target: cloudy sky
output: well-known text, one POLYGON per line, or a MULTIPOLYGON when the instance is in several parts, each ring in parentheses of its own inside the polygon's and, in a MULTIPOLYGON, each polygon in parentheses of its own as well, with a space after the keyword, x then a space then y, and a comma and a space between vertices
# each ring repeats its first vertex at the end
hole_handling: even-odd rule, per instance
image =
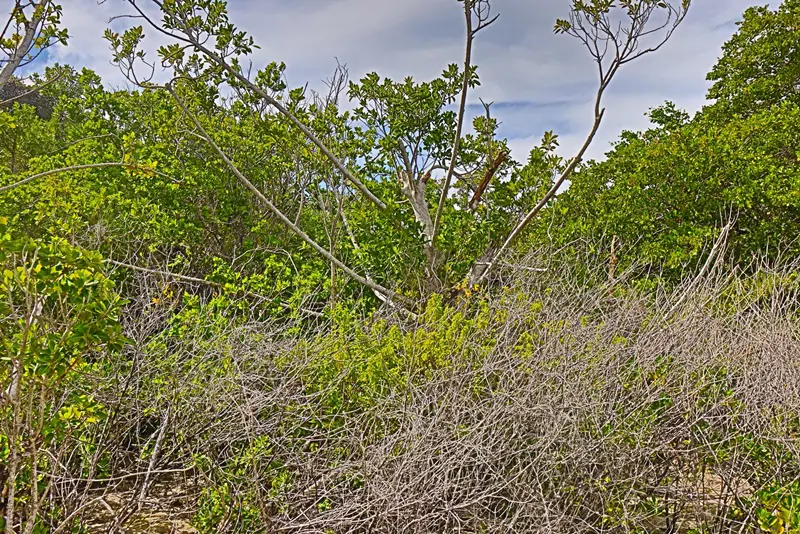
MULTIPOLYGON (((396 79, 410 75, 421 81, 437 76, 448 63, 462 63, 464 30, 460 4, 455 0, 228 0, 232 21, 253 35, 261 48, 252 58, 256 69, 271 61, 286 61, 289 86, 308 85, 320 89, 336 65, 336 59, 347 65, 354 80, 371 71, 396 79)), ((524 160, 531 147, 537 144, 543 132, 551 129, 560 135, 562 152, 567 156, 583 138, 591 122, 591 101, 596 83, 594 65, 578 40, 552 34, 554 20, 567 14, 568 0, 493 0, 492 7, 501 17, 478 36, 474 56, 483 84, 470 95, 470 112, 482 112, 478 97, 494 102, 492 114, 502 122, 500 134, 509 139, 516 159, 524 160)), ((702 107, 707 86, 705 77, 720 53, 720 47, 736 29, 735 23, 748 6, 764 4, 769 0, 695 0, 685 22, 661 51, 628 64, 611 85, 606 98, 606 118, 589 156, 601 157, 622 129, 641 129, 649 123, 643 113, 669 99, 692 113, 702 107)), ((110 61, 110 50, 101 35, 113 16, 132 12, 123 0, 63 0, 64 22, 71 35, 69 46, 51 52, 47 60, 93 68, 111 87, 124 86, 124 79, 110 61)), ((154 32, 145 30, 151 44, 161 44, 154 32)), ((116 30, 131 22, 123 18, 112 23, 116 30)))

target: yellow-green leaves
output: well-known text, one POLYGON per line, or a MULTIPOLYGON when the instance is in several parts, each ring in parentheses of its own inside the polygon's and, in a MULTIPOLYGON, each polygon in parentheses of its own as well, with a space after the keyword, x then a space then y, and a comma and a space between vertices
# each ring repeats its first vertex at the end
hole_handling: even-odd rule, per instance
POLYGON ((736 34, 724 45, 722 55, 707 77, 713 84, 708 93, 708 98, 717 100, 718 105, 713 108, 721 115, 728 116, 732 115, 747 116, 785 101, 800 103, 798 88, 800 71, 800 0, 786 0, 773 10, 766 6, 752 7, 745 12, 736 34))

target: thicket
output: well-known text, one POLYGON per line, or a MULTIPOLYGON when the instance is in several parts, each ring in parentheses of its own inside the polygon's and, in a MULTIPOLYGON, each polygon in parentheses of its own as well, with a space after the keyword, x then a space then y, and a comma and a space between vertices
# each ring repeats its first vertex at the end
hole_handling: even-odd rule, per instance
POLYGON ((117 62, 136 90, 108 90, 94 72, 56 65, 23 81, 19 69, 69 36, 60 26, 61 8, 50 0, 16 1, 0 44, 0 343, 0 532, 129 532, 167 528, 216 532, 800 532, 800 413, 798 264, 800 0, 748 10, 710 73, 709 104, 692 118, 669 102, 651 111, 652 129, 623 133, 603 162, 582 160, 604 116, 603 97, 618 69, 667 43, 689 12, 689 1, 575 1, 554 28, 585 46, 599 70, 586 143, 568 160, 558 155, 558 136, 548 131, 524 163, 513 161, 488 104, 468 129, 464 102, 480 79, 470 57, 477 35, 497 20, 487 0, 460 0, 467 35, 465 62, 428 81, 382 79, 373 73, 354 83, 340 64, 325 95, 286 87, 280 62, 254 72, 242 68, 256 43, 228 21, 224 1, 126 3, 143 25, 107 35, 117 62), (154 63, 144 51, 146 27, 170 38, 154 63))

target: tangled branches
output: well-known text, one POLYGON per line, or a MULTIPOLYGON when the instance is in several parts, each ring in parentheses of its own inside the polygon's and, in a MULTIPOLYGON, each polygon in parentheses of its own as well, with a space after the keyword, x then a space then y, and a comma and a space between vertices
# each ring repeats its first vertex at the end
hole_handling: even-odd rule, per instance
MULTIPOLYGON (((245 323, 208 338, 207 324, 185 334, 182 342, 138 370, 139 402, 149 406, 151 443, 162 423, 167 429, 162 455, 149 469, 191 468, 200 481, 196 523, 207 530, 250 531, 264 525, 273 532, 623 532, 703 528, 725 531, 765 523, 784 496, 795 490, 799 470, 796 415, 800 399, 795 288, 780 272, 697 284, 673 313, 674 298, 610 297, 607 288, 586 289, 530 275, 479 310, 463 314, 436 303, 412 326, 380 321, 372 325, 334 324, 303 341, 271 326, 245 323), (154 376, 170 376, 169 394, 150 386, 154 376)), ((127 405, 128 427, 133 427, 142 407, 127 405)))

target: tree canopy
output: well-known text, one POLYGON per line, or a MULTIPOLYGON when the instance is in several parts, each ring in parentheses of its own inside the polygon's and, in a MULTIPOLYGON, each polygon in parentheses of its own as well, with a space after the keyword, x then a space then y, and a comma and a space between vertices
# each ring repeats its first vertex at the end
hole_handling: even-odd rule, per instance
POLYGON ((552 213, 556 227, 565 228, 558 238, 564 243, 603 241, 607 251, 615 239, 618 253, 630 263, 644 264, 669 270, 675 277, 685 268, 702 262, 710 244, 726 221, 735 220, 728 243, 732 258, 744 267, 756 257, 797 253, 799 229, 800 141, 797 136, 798 105, 797 36, 800 3, 788 1, 772 10, 766 7, 748 8, 734 36, 723 46, 722 55, 707 77, 714 82, 707 95, 711 102, 692 118, 669 102, 649 112, 653 126, 645 132, 624 132, 603 162, 589 162, 574 175, 572 184, 552 213))

